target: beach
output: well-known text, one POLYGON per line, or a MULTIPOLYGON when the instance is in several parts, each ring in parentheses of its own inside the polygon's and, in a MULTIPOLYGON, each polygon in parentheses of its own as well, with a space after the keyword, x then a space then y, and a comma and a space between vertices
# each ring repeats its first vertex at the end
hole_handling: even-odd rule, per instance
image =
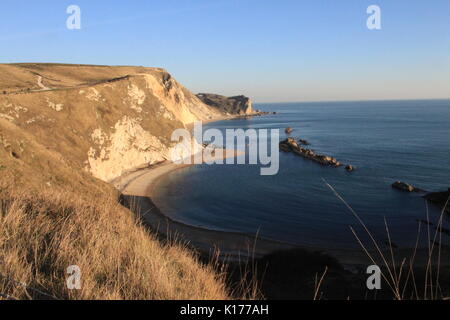
MULTIPOLYGON (((302 249, 312 252, 321 252, 336 258, 344 265, 366 265, 372 263, 363 250, 357 246, 356 239, 351 240, 356 244, 356 248, 342 248, 316 244, 301 244, 277 240, 260 234, 245 232, 230 232, 218 231, 202 224, 195 225, 181 220, 170 218, 163 212, 155 201, 154 192, 159 184, 164 182, 165 177, 175 170, 180 170, 191 165, 179 165, 168 162, 164 162, 150 167, 142 168, 124 175, 113 184, 120 190, 129 203, 133 204, 129 207, 140 207, 139 213, 148 226, 153 230, 166 237, 174 235, 189 243, 196 249, 206 253, 218 250, 225 256, 236 258, 247 256, 258 258, 278 251, 296 249, 302 249)), ((310 163, 299 159, 293 159, 293 166, 304 165, 308 166, 308 172, 313 172, 320 169, 319 165, 313 164, 309 169, 310 163)), ((394 249, 397 255, 406 257, 410 256, 414 248, 410 247, 394 249)), ((427 263, 426 258, 427 254, 419 254, 416 263, 421 266, 427 263)), ((380 242, 383 251, 388 252, 385 241, 381 237, 380 242)), ((335 211, 334 216, 347 217, 347 212, 342 215, 335 211)), ((325 237, 329 234, 316 233, 316 237, 325 237)), ((446 264, 450 263, 446 257, 441 262, 446 264)), ((418 253, 425 253, 426 249, 419 249, 418 253)), ((354 180, 358 178, 353 175, 348 177, 354 180)), ((369 244, 369 251, 372 251, 373 244, 369 244)), ((223 213, 231 216, 234 212, 223 213)), ((265 121, 266 117, 262 117, 260 121, 265 121)), ((309 225, 304 222, 305 228, 309 225)), ((220 156, 220 151, 215 154, 220 156)), ((331 175, 336 171, 330 171, 331 175)), ((225 197, 230 195, 224 193, 225 197)), ((391 191, 386 187, 387 192, 391 191)), ((297 188, 302 185, 296 185, 297 188)))
MULTIPOLYGON (((162 236, 169 238, 174 237, 187 243, 204 254, 215 254, 219 253, 223 259, 236 260, 252 258, 259 258, 280 250, 287 250, 296 248, 292 244, 267 240, 259 238, 257 234, 253 236, 239 233, 223 232, 205 229, 187 225, 170 219, 162 213, 152 199, 153 192, 157 186, 158 182, 171 172, 191 166, 191 164, 177 164, 167 161, 147 168, 142 168, 124 175, 113 182, 115 186, 122 194, 122 198, 131 209, 141 217, 145 225, 162 236)), ((218 159, 227 154, 226 150, 217 148, 214 159, 218 159)), ((239 151, 235 151, 235 156, 240 155, 239 151)), ((205 162, 212 159, 204 159, 205 162)))
MULTIPOLYGON (((206 255, 214 256, 218 254, 221 260, 246 262, 250 259, 258 259, 280 251, 292 251, 295 256, 306 252, 315 253, 323 253, 335 258, 347 269, 351 271, 356 270, 357 266, 364 266, 371 262, 363 250, 347 249, 332 249, 309 246, 301 246, 294 244, 262 238, 258 235, 251 235, 234 232, 225 232, 192 226, 172 220, 165 215, 152 200, 152 195, 158 184, 171 172, 192 166, 184 164, 175 164, 167 161, 148 168, 140 169, 122 176, 120 180, 115 182, 117 188, 121 188, 122 197, 129 208, 142 218, 144 225, 166 239, 177 239, 206 255)), ((417 252, 416 265, 426 265, 427 261, 425 251, 420 248, 417 252)), ((410 256, 412 251, 408 249, 395 250, 398 256, 410 256)), ((441 264, 450 265, 450 257, 443 257, 441 264)), ((371 250, 374 255, 379 259, 378 254, 371 250)), ((385 253, 390 254, 386 249, 385 253)))

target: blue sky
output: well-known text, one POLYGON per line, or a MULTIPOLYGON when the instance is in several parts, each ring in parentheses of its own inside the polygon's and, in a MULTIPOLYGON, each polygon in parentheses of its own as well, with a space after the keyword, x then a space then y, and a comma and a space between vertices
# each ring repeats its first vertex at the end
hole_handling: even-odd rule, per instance
POLYGON ((38 1, 20 0, 3 0, 0 15, 0 62, 52 62, 121 65, 138 65, 164 67, 193 92, 212 92, 227 95, 245 94, 260 102, 387 99, 450 98, 450 0, 370 0, 298 0, 292 1, 238 0, 130 0, 126 1, 84 0, 42 0, 38 1), (66 8, 72 4, 78 5, 82 12, 82 30, 66 30, 66 8), (371 31, 366 28, 367 7, 373 3, 381 7, 382 30, 371 31))

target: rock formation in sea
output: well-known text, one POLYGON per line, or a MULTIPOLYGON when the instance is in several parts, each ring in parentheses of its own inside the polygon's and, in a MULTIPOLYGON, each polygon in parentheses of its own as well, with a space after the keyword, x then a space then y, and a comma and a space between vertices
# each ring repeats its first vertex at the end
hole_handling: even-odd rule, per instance
POLYGON ((425 191, 410 184, 401 181, 397 181, 392 184, 392 188, 403 191, 410 192, 425 192, 425 191))
POLYGON ((291 134, 294 130, 293 128, 289 127, 285 129, 285 133, 287 134, 291 134))
POLYGON ((446 213, 450 213, 450 200, 449 202, 450 196, 450 187, 447 191, 439 192, 435 192, 429 193, 424 196, 425 199, 440 206, 445 209, 446 213))
POLYGON ((329 156, 317 154, 315 151, 308 149, 302 147, 294 138, 291 137, 279 143, 280 149, 285 152, 292 152, 297 155, 302 157, 313 161, 325 166, 338 167, 343 166, 336 158, 329 156))
POLYGON ((353 172, 355 169, 355 167, 351 165, 347 165, 345 169, 349 172, 353 172))

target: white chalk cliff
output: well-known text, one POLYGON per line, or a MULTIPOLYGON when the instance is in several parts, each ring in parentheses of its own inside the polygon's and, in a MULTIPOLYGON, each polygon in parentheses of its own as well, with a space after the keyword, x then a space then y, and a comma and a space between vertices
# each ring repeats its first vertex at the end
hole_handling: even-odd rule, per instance
MULTIPOLYGON (((5 76, 0 78, 0 119, 6 120, 17 129, 30 133, 41 147, 57 152, 65 162, 89 172, 95 177, 105 181, 110 181, 135 168, 156 163, 167 159, 174 144, 170 138, 174 129, 183 128, 196 120, 211 120, 222 116, 227 112, 206 104, 180 84, 165 70, 157 68, 72 65, 50 64, 15 64, 13 65, 0 65, 0 73, 5 76)), ((248 114, 248 103, 245 111, 232 112, 248 114)))

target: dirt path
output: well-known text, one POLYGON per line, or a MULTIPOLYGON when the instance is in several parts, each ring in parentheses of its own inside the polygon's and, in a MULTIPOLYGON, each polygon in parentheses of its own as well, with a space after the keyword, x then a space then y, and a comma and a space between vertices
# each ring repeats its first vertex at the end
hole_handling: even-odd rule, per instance
POLYGON ((129 75, 117 78, 105 79, 86 83, 82 83, 78 85, 72 86, 53 88, 46 87, 43 83, 43 77, 39 75, 35 75, 39 78, 37 80, 37 84, 40 89, 36 89, 26 88, 16 91, 4 93, 7 95, 28 94, 32 93, 36 93, 52 91, 57 91, 72 90, 86 88, 91 87, 97 85, 119 81, 128 79, 134 75, 129 75))
POLYGON ((37 85, 38 83, 38 86, 42 89, 38 91, 48 91, 52 89, 47 87, 43 84, 42 80, 43 78, 42 76, 38 76, 37 85))

